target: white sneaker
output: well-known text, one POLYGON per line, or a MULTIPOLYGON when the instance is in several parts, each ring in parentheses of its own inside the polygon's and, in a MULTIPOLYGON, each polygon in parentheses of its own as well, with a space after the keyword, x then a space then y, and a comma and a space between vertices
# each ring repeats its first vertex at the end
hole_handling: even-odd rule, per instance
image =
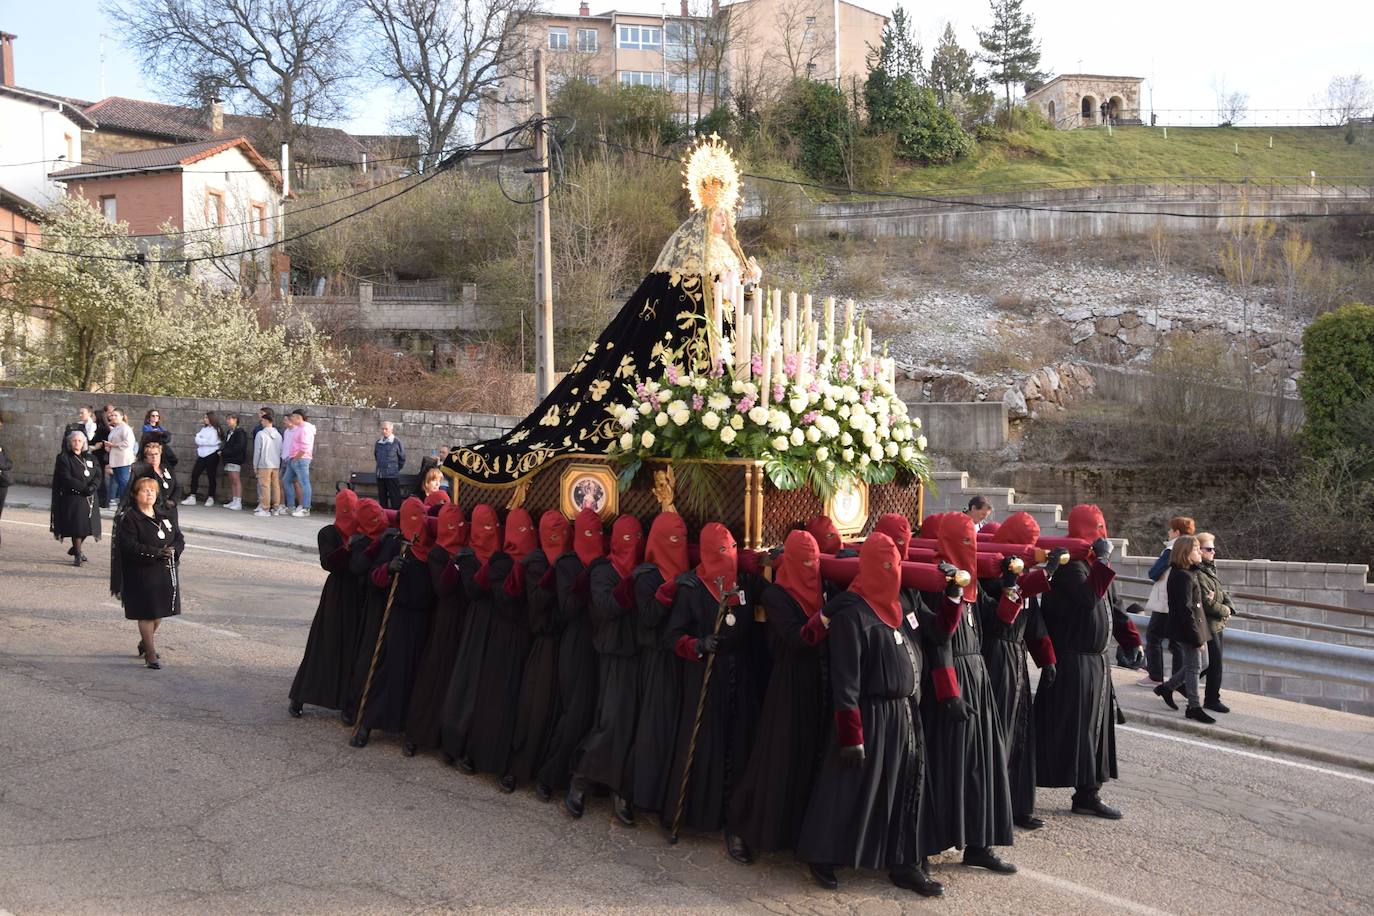
POLYGON ((278 506, 271 510, 271 515, 276 516, 283 516, 287 514, 287 509, 283 506, 278 506))
POLYGON ((241 500, 236 498, 230 501, 225 507, 232 511, 240 511, 242 508, 241 500))
POLYGON ((298 507, 290 513, 294 517, 301 518, 309 516, 309 510, 304 507, 298 507))
POLYGON ((204 504, 207 507, 215 505, 215 501, 213 498, 207 497, 204 504))
POLYGON ((273 514, 270 511, 261 507, 258 507, 253 514, 258 517, 269 517, 273 514))
POLYGON ((196 496, 192 494, 187 496, 186 498, 182 500, 182 505, 196 505, 198 500, 196 496))

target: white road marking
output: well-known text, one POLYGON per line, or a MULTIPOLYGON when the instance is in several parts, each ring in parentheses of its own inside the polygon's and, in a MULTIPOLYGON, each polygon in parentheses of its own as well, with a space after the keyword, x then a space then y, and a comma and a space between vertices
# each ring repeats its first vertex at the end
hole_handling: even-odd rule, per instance
MULTIPOLYGON (((3 523, 48 529, 50 526, 37 523, 26 522, 10 519, 0 519, 3 523)), ((4 914, 1 910, 0 914, 4 914)))
POLYGON ((1120 897, 1058 877, 1019 866, 1017 874, 1061 890, 1097 901, 1105 905, 1110 911, 1135 913, 1141 916, 1170 916, 1169 911, 1161 910, 1120 897))
MULTIPOLYGON (((273 556, 257 554, 222 548, 211 547, 199 544, 192 543, 187 545, 188 549, 204 550, 251 558, 301 563, 306 561, 289 556, 273 556)), ((2 523, 47 529, 49 526, 38 523, 34 523, 10 519, 0 519, 2 523)), ((282 548, 294 551, 298 548, 282 548)), ((215 538, 218 535, 206 535, 215 538)), ((223 537, 229 537, 226 535, 219 535, 223 537)))
POLYGON ((202 629, 216 634, 236 638, 243 638, 241 634, 231 631, 209 626, 177 615, 165 618, 163 619, 173 622, 202 629))
POLYGON ((1374 778, 1259 753, 1244 750, 1223 744, 1182 737, 1152 730, 1128 726, 1117 726, 1117 731, 1125 731, 1227 753, 1295 768, 1356 781, 1374 786, 1374 778))

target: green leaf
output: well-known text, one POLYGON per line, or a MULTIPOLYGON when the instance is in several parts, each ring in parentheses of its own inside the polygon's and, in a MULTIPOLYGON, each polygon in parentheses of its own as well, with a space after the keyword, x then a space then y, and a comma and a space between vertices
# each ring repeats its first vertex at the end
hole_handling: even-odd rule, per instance
POLYGON ((619 492, 624 493, 629 490, 642 465, 642 460, 636 456, 624 466, 618 473, 618 488, 619 492))

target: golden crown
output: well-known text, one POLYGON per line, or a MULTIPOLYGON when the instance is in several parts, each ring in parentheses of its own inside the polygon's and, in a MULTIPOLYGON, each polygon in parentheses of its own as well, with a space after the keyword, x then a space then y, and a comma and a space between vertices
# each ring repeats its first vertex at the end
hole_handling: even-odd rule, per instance
POLYGON ((714 132, 708 137, 700 138, 685 155, 683 161, 684 188, 689 192, 693 211, 709 208, 722 208, 728 211, 734 210, 739 202, 740 174, 728 145, 714 132))

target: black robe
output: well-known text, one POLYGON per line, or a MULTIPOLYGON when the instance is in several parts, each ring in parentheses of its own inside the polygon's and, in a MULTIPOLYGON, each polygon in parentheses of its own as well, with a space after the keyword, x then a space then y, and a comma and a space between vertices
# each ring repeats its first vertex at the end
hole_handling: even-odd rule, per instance
POLYGON ((1036 776, 1035 767, 1036 741, 1032 718, 1029 668, 1026 658, 1028 641, 1038 641, 1046 635, 1037 597, 1027 600, 1015 621, 1006 625, 995 612, 1002 591, 1001 583, 995 580, 981 580, 990 599, 980 603, 981 622, 985 636, 982 649, 1003 728, 1014 817, 1030 816, 1034 812, 1036 776))
POLYGON ((123 514, 112 538, 112 562, 121 565, 120 587, 114 594, 121 599, 126 619, 135 620, 159 619, 180 614, 179 558, 184 548, 184 538, 179 528, 168 516, 156 514, 151 519, 135 508, 123 514), (162 548, 173 546, 176 555, 170 560, 161 555, 162 548))
POLYGON ((361 616, 356 653, 352 665, 345 713, 352 717, 356 712, 373 659, 389 591, 372 587, 370 580, 372 570, 380 555, 393 556, 399 549, 399 531, 388 530, 375 540, 363 534, 355 534, 349 544, 349 571, 358 581, 361 592, 361 616))
POLYGON ((573 757, 579 744, 593 724, 596 709, 597 659, 592 643, 592 628, 588 614, 589 586, 584 565, 574 552, 564 552, 555 563, 557 614, 563 629, 558 651, 558 713, 547 751, 536 776, 539 783, 555 789, 565 788, 570 781, 573 757))
POLYGON ((397 733, 404 732, 413 687, 433 619, 435 596, 427 561, 406 550, 399 572, 387 573, 387 564, 401 552, 402 542, 398 538, 379 554, 367 585, 372 590, 390 594, 395 583, 391 612, 382 633, 380 654, 360 722, 365 728, 397 733))
MULTIPOLYGON (((743 604, 729 607, 719 632, 721 638, 711 676, 691 768, 682 824, 691 830, 714 831, 724 828, 731 798, 744 773, 753 744, 764 687, 762 676, 750 662, 752 639, 756 634, 753 604, 760 589, 743 575, 738 578, 746 596, 743 604)), ((683 637, 700 638, 713 632, 719 603, 693 570, 680 575, 664 641, 675 648, 683 637)), ((707 657, 693 657, 683 661, 682 698, 663 816, 670 823, 674 816, 684 774, 696 712, 703 685, 707 657)))
MULTIPOLYGON (((927 776, 921 822, 921 854, 930 856, 948 849, 1013 844, 1011 801, 1004 734, 997 703, 982 652, 982 637, 979 611, 974 603, 963 602, 958 626, 951 635, 936 623, 937 611, 946 600, 943 593, 922 592, 921 597, 926 613, 920 615, 922 644, 926 648, 928 669, 946 645, 959 687, 961 696, 973 714, 962 723, 940 714, 933 686, 926 689, 922 713, 926 744, 927 776)), ((980 601, 987 600, 980 590, 980 601)))
POLYGON ((89 451, 77 454, 65 448, 55 461, 51 484, 50 529, 56 539, 93 537, 98 540, 101 535, 101 521, 97 504, 97 495, 102 473, 101 465, 89 451))
POLYGON ((832 723, 823 760, 807 807, 797 844, 797 855, 805 861, 822 865, 896 869, 919 861, 918 827, 925 771, 920 707, 921 655, 909 616, 904 617, 900 631, 886 625, 858 594, 844 591, 827 603, 825 613, 832 619, 828 637, 831 696, 835 710, 859 710, 865 758, 862 768, 844 768, 839 759, 839 737, 832 723))
POLYGON ((1034 725, 1036 733, 1036 776, 1039 787, 1097 788, 1108 779, 1118 778, 1115 739, 1115 698, 1105 652, 1112 629, 1112 612, 1119 604, 1114 583, 1100 599, 1089 583, 1089 563, 1074 560, 1057 570, 1049 591, 1041 597, 1041 609, 1046 630, 1054 646, 1057 662, 1057 677, 1053 684, 1038 688, 1034 703, 1034 725))
POLYGON ((818 625, 780 585, 771 585, 763 591, 760 601, 766 611, 773 663, 760 718, 760 727, 743 778, 732 799, 729 821, 731 832, 743 838, 754 853, 795 848, 812 789, 833 726, 827 644, 808 644, 804 632, 814 641, 817 631, 823 640, 825 630, 815 631, 818 625))
POLYGON ((593 561, 588 570, 590 595, 589 612, 592 628, 592 641, 598 663, 598 687, 594 722, 574 754, 574 772, 580 781, 607 787, 622 797, 632 799, 634 731, 637 723, 639 700, 639 663, 636 640, 636 618, 633 591, 628 587, 623 590, 629 606, 622 606, 616 593, 623 578, 606 556, 593 561))
POLYGON ((477 704, 466 747, 467 753, 478 770, 498 776, 505 775, 508 770, 523 672, 531 641, 524 587, 511 594, 509 578, 515 562, 508 553, 501 551, 494 554, 489 562, 491 621, 477 685, 477 704))
POLYGON ((670 608, 659 601, 655 595, 664 582, 658 567, 652 564, 643 564, 634 571, 636 607, 635 630, 639 654, 640 700, 633 752, 633 785, 631 796, 637 808, 664 813, 670 818, 673 802, 666 804, 668 773, 674 753, 681 702, 682 660, 664 643, 670 608))
POLYGON ((557 602, 552 576, 546 586, 543 580, 549 569, 549 561, 541 548, 525 556, 522 561, 531 643, 526 659, 517 708, 515 730, 512 740, 508 773, 521 783, 532 780, 547 751, 556 721, 558 706, 558 650, 563 627, 557 615, 557 602))
POLYGON ((440 744, 444 754, 451 759, 468 757, 469 738, 477 708, 479 680, 493 618, 493 600, 490 587, 479 586, 475 577, 481 566, 481 561, 469 546, 458 551, 454 561, 461 578, 467 606, 462 633, 445 694, 441 715, 440 744))
MULTIPOLYGON (((117 528, 124 512, 136 510, 132 503, 133 481, 146 477, 156 480, 159 485, 159 497, 154 510, 168 518, 179 528, 179 507, 180 491, 173 473, 164 465, 156 472, 147 462, 139 461, 132 466, 129 485, 125 490, 116 508, 111 528, 117 528)), ((112 594, 119 594, 122 586, 123 565, 120 561, 118 543, 112 539, 111 547, 112 551, 110 573, 112 594)))
POLYGON ((416 676, 406 722, 405 739, 418 749, 429 750, 439 747, 441 718, 445 696, 450 681, 466 615, 466 594, 462 586, 461 577, 451 555, 437 545, 430 549, 428 565, 436 600, 432 627, 416 676))
POLYGON ((320 565, 328 573, 311 626, 303 656, 290 689, 289 697, 295 704, 308 704, 332 710, 343 709, 348 700, 353 667, 357 654, 362 622, 363 584, 351 571, 351 554, 338 529, 332 524, 321 527, 317 537, 320 565))

